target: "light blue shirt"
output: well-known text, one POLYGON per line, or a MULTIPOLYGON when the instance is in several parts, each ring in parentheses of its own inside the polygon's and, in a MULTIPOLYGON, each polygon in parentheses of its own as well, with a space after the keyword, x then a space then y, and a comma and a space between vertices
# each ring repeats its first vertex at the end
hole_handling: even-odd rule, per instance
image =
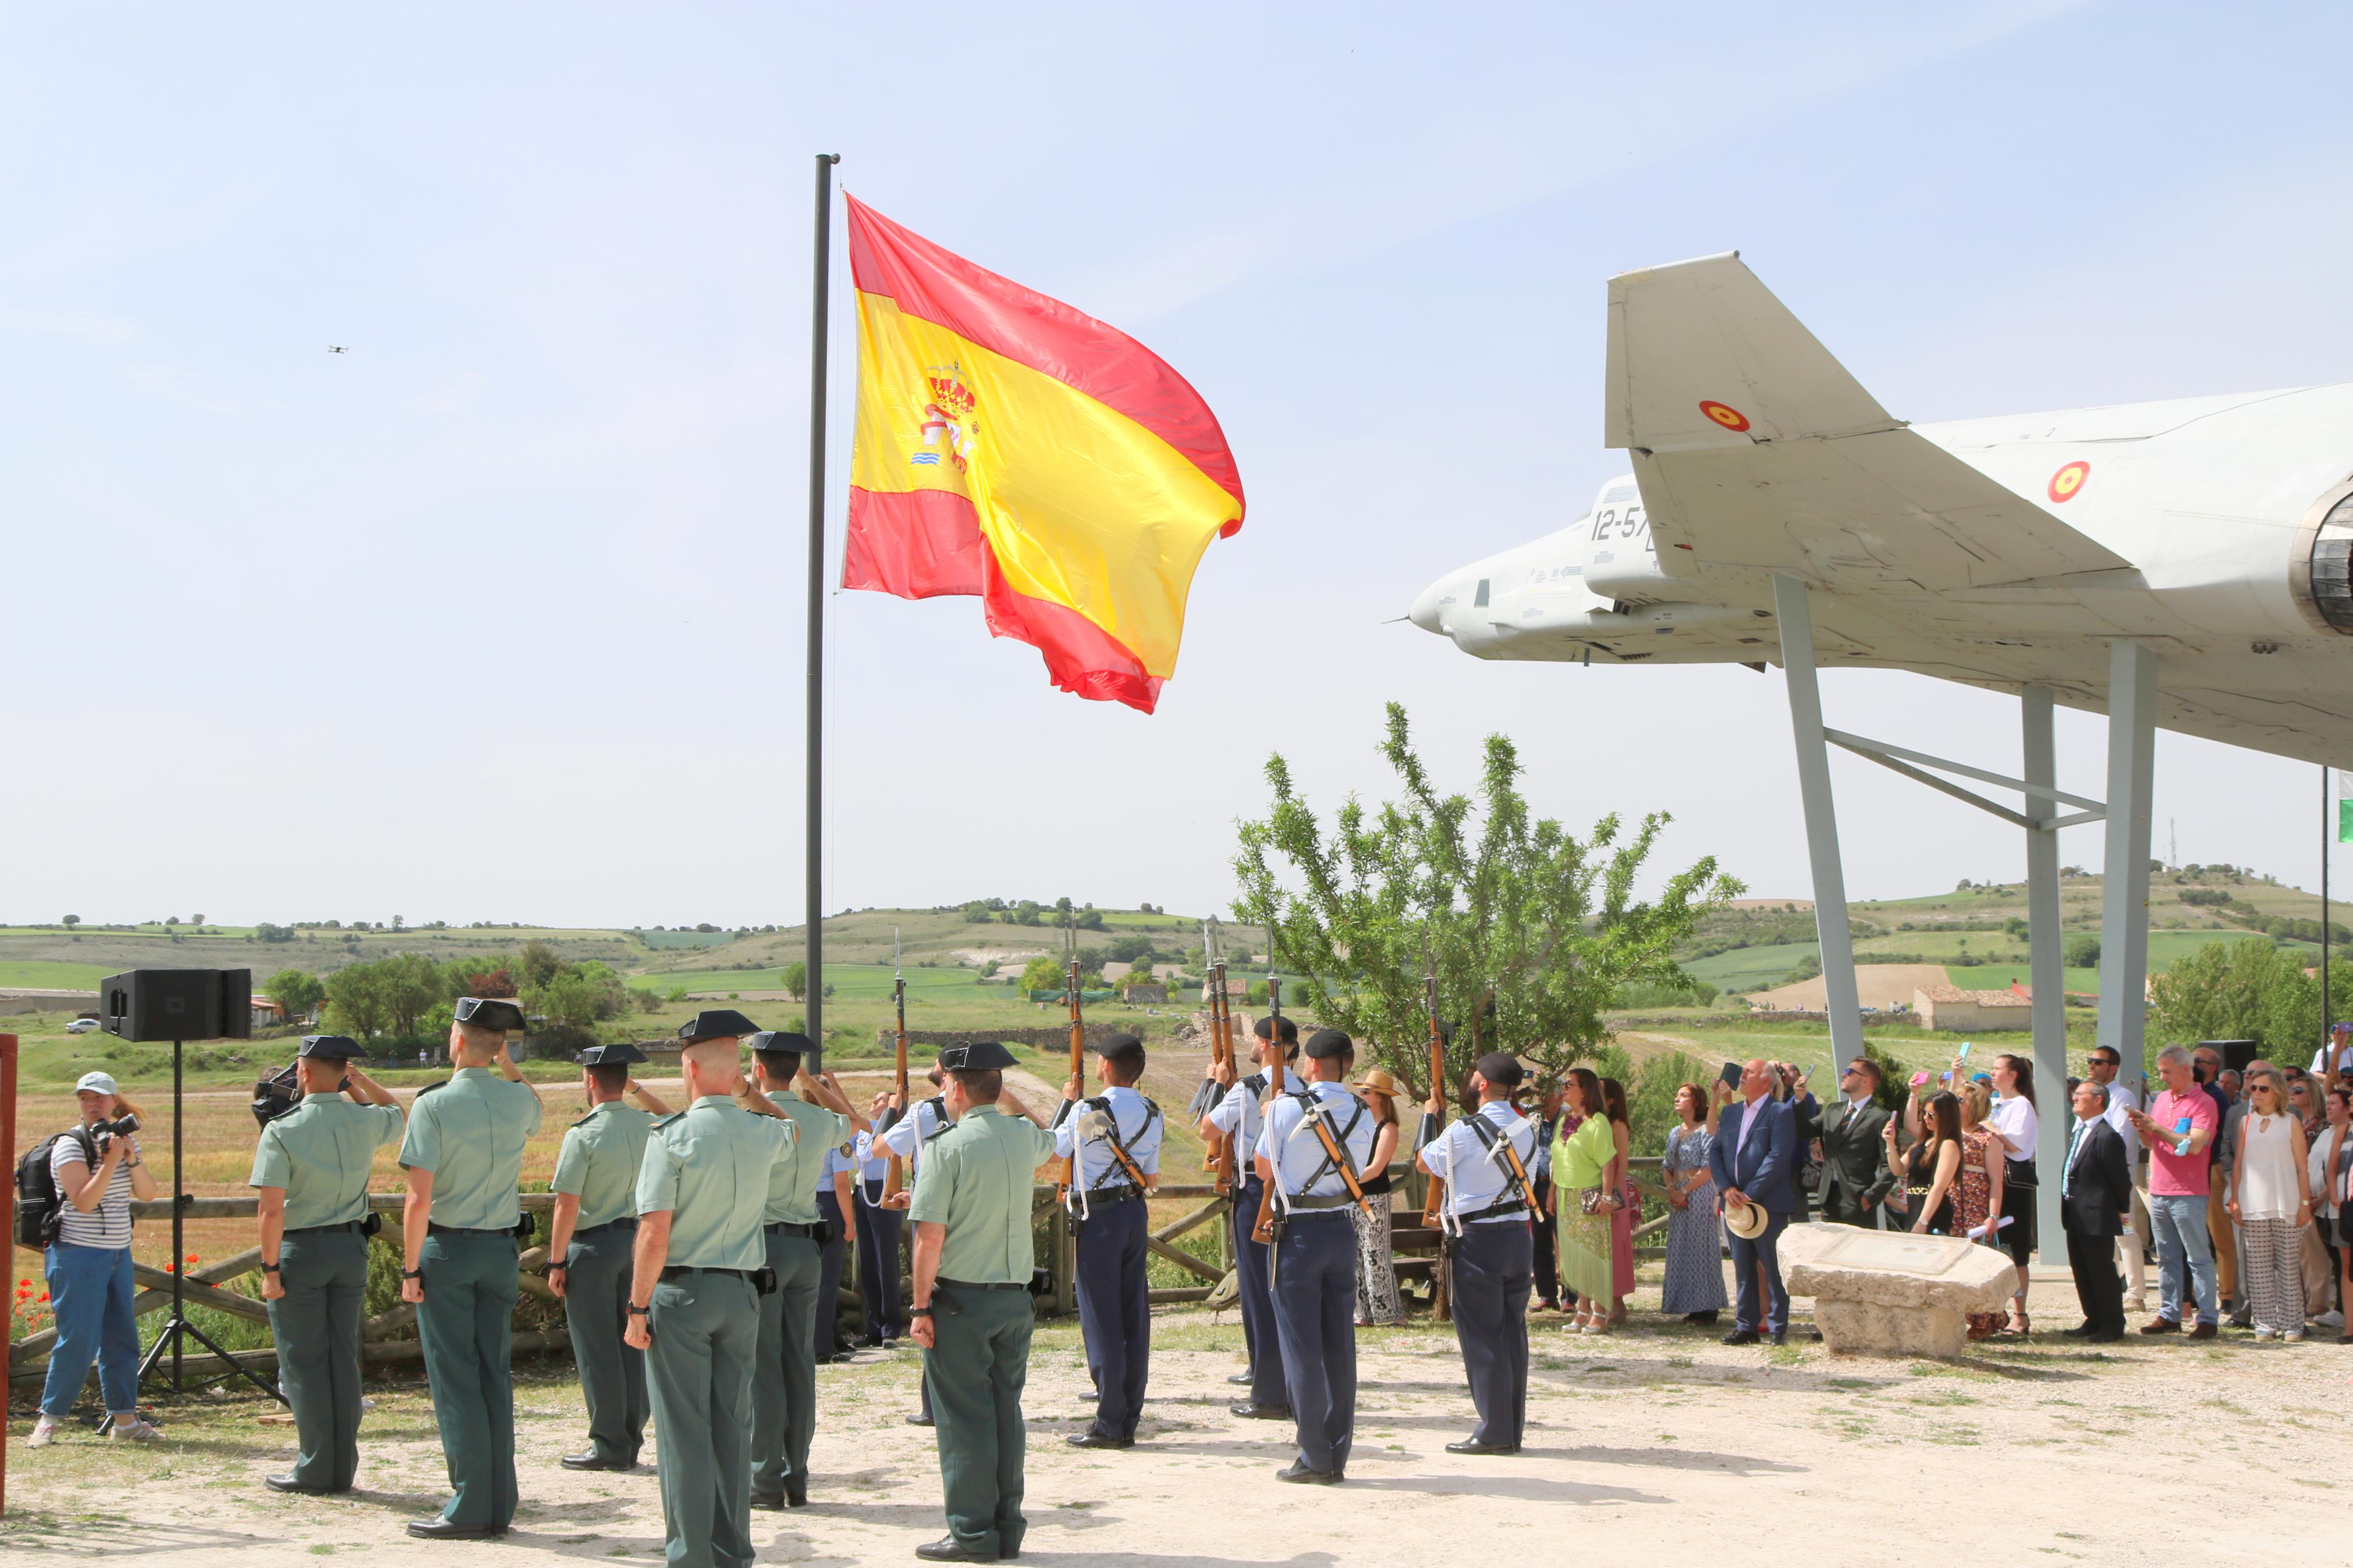
MULTIPOLYGON (((1109 1085, 1100 1096, 1132 1160, 1145 1175, 1157 1175, 1166 1120, 1152 1100, 1132 1087, 1109 1085)), ((1071 1158, 1074 1142, 1078 1146, 1076 1183, 1090 1191, 1100 1186, 1131 1184, 1111 1145, 1107 1131, 1080 1139, 1075 1131, 1080 1121, 1090 1113, 1087 1101, 1065 1101, 1067 1110, 1054 1129, 1056 1157, 1071 1158)))
MULTIPOLYGON (((1503 1100, 1482 1105, 1478 1115, 1494 1132, 1499 1145, 1491 1158, 1488 1147, 1468 1121, 1456 1121, 1421 1152, 1421 1158, 1446 1184, 1444 1200, 1448 1213, 1459 1220, 1511 1197, 1519 1197, 1500 1145, 1507 1140, 1534 1182, 1532 1164, 1537 1142, 1537 1124, 1503 1100)), ((1472 1223, 1525 1223, 1525 1210, 1507 1215, 1485 1216, 1472 1223)))
POLYGON ((942 1105, 930 1099, 918 1102, 879 1137, 881 1144, 887 1150, 899 1155, 906 1163, 906 1182, 911 1186, 920 1170, 928 1147, 951 1126, 942 1105))
MULTIPOLYGON (((1298 1094, 1289 1090, 1265 1112, 1265 1124, 1255 1153, 1267 1158, 1278 1176, 1281 1191, 1287 1198, 1346 1196, 1347 1184, 1335 1169, 1315 1175, 1327 1158, 1322 1141, 1305 1122, 1305 1110, 1298 1094)), ((1305 1087, 1323 1107, 1335 1140, 1343 1147, 1360 1177, 1377 1138, 1378 1122, 1363 1102, 1339 1083, 1317 1082, 1305 1087)))
MULTIPOLYGON (((1267 1083, 1267 1069, 1260 1068, 1251 1075, 1259 1080, 1254 1090, 1248 1077, 1236 1082, 1207 1117, 1212 1126, 1234 1141, 1236 1146, 1247 1153, 1257 1149, 1262 1131, 1262 1111, 1261 1104, 1267 1083)), ((1303 1081, 1297 1073, 1295 1062, 1285 1066, 1284 1085, 1286 1091, 1299 1088, 1303 1081)))

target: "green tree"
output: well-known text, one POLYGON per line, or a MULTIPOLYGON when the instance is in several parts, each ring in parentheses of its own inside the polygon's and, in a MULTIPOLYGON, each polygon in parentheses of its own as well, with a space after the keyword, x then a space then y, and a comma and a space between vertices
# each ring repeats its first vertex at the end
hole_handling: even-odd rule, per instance
MULTIPOLYGON (((2303 956, 2257 936, 2231 942, 2209 943, 2179 959, 2149 986, 2149 1018, 2152 1044, 2189 1043, 2205 1039, 2253 1038, 2271 1047, 2310 1048, 2319 1044, 2318 980, 2305 973, 2303 956)), ((2332 998, 2343 995, 2344 967, 2332 965, 2332 998)))
POLYGON ((1061 962, 1050 956, 1042 954, 1031 958, 1026 965, 1018 984, 1018 989, 1025 993, 1036 990, 1062 990, 1066 984, 1066 972, 1061 962))
POLYGON ((2063 949, 2064 965, 2071 968, 2096 968, 2100 963, 2101 946, 2098 938, 2088 934, 2080 934, 2067 939, 2063 949))
POLYGON ((278 972, 269 978, 265 987, 266 994, 285 1008, 289 1022, 309 1016, 325 999, 326 988, 317 976, 304 970, 287 968, 278 972))
POLYGON ((804 961, 795 961, 783 966, 781 976, 783 987, 790 997, 797 999, 805 999, 807 970, 804 961))
POLYGON ((1288 765, 1278 753, 1266 765, 1275 801, 1268 820, 1241 825, 1236 917, 1268 928, 1275 956, 1322 991, 1319 1016, 1358 1038, 1360 1050, 1400 1078, 1419 1099, 1430 1089, 1423 1006, 1424 943, 1437 972, 1440 1016, 1458 1023, 1444 1058, 1450 1096, 1482 1051, 1506 1049, 1557 1073, 1608 1038, 1602 1013, 1630 982, 1691 985, 1672 959, 1672 945, 1743 889, 1708 857, 1669 877, 1653 900, 1636 900, 1632 886, 1670 817, 1652 812, 1623 843, 1618 816, 1604 816, 1582 840, 1551 819, 1533 820, 1520 789, 1521 766, 1513 742, 1500 734, 1488 737, 1479 797, 1440 795, 1411 744, 1405 709, 1390 703, 1381 753, 1400 778, 1405 796, 1371 812, 1352 797, 1325 827, 1293 789, 1288 765))
POLYGON ((422 1017, 430 1010, 448 999, 440 966, 422 954, 408 953, 377 961, 375 965, 384 971, 384 996, 393 1035, 405 1040, 417 1037, 422 1017))
POLYGON ((379 965, 372 963, 352 963, 327 975, 324 984, 326 1005, 325 1021, 332 1030, 364 1041, 382 1033, 391 1019, 379 965))
POLYGON ((514 965, 514 977, 520 989, 526 990, 545 984, 565 967, 565 962, 557 949, 543 940, 534 939, 525 943, 514 965))
POLYGON ((81 917, 75 914, 69 914, 63 917, 62 923, 69 928, 77 927, 81 921, 81 917))
POLYGON ((530 1009, 568 1028, 585 1030, 596 1024, 619 1016, 629 1000, 625 982, 601 961, 575 966, 567 964, 543 985, 525 991, 525 1001, 530 1009))

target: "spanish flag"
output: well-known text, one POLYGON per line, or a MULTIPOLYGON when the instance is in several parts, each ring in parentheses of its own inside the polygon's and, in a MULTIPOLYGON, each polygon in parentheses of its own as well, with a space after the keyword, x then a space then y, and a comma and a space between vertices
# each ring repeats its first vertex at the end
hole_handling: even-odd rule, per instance
POLYGON ((1217 419, 1192 387, 1159 358, 1117 330, 955 256, 845 196, 860 325, 860 381, 843 585, 913 597, 980 595, 990 632, 1036 646, 1058 688, 1149 711, 1176 666, 1189 584, 1208 541, 1238 531, 1245 510, 1239 474, 1217 419))

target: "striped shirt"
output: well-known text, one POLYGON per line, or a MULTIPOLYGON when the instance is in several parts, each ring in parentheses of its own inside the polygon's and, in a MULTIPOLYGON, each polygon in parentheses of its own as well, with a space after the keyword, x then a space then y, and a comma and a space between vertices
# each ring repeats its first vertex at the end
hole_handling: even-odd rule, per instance
MULTIPOLYGON (((82 1142, 69 1134, 58 1137, 51 1146, 51 1173, 61 1199, 59 1241, 71 1245, 98 1248, 126 1248, 132 1244, 132 1225, 128 1207, 132 1195, 132 1178, 126 1163, 117 1163, 101 1202, 87 1213, 79 1209, 68 1197, 68 1167, 75 1167, 74 1181, 86 1181, 90 1169, 82 1142)), ((134 1156, 139 1152, 135 1139, 131 1146, 134 1156)))

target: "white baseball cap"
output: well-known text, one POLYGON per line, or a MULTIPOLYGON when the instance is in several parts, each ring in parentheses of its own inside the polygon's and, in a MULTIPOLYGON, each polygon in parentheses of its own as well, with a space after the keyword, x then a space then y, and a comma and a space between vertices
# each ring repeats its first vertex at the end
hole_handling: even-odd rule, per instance
POLYGON ((111 1075, 103 1071, 93 1070, 82 1076, 76 1084, 76 1092, 90 1090, 110 1095, 119 1094, 117 1082, 111 1075))

